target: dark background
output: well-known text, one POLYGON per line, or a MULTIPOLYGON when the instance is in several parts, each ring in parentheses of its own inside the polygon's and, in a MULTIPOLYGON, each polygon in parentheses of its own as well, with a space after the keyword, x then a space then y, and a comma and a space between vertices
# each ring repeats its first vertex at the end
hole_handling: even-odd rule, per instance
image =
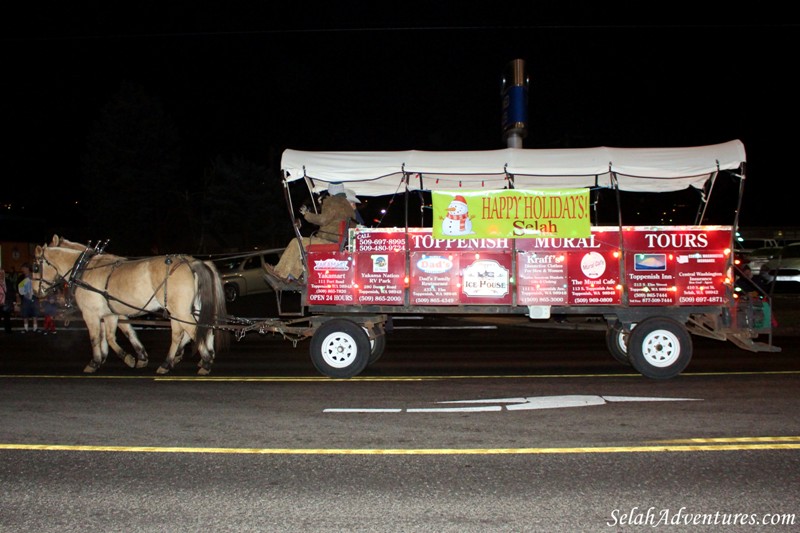
MULTIPOLYGON (((287 148, 310 150, 478 150, 504 148, 500 120, 500 84, 504 67, 513 59, 524 59, 531 80, 525 148, 688 146, 743 140, 748 156, 745 202, 741 211, 741 226, 794 226, 797 222, 788 166, 798 114, 794 85, 798 26, 787 14, 706 4, 702 12, 695 6, 672 3, 629 9, 591 6, 559 9, 536 2, 502 2, 474 10, 448 3, 435 4, 333 2, 322 4, 225 3, 211 9, 188 2, 144 3, 4 8, 2 99, 5 174, 2 190, 4 238, 17 231, 34 242, 43 242, 56 230, 75 240, 112 238, 112 253, 207 252, 284 244, 290 229, 279 185, 280 154, 287 148)), ((388 199, 372 199, 368 208, 376 210, 388 199)))

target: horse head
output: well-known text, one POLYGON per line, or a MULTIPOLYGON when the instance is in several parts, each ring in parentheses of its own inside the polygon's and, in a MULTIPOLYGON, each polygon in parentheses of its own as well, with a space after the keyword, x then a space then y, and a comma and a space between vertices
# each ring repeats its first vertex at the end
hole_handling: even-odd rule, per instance
POLYGON ((34 260, 31 270, 32 286, 35 294, 41 298, 50 292, 60 290, 69 280, 73 266, 79 254, 78 250, 73 248, 62 248, 63 240, 55 236, 50 245, 37 245, 34 252, 34 260))

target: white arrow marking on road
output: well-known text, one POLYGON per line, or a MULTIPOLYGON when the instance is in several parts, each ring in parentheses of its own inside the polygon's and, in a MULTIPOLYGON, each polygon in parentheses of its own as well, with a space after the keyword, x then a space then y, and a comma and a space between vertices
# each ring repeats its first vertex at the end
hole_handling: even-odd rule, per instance
POLYGON ((495 405, 460 407, 419 408, 402 409, 398 408, 329 408, 322 411, 328 413, 375 413, 398 412, 419 413, 476 412, 496 412, 505 409, 511 411, 549 409, 603 405, 610 402, 654 402, 677 401, 702 401, 701 399, 685 398, 611 396, 588 395, 562 395, 558 396, 528 397, 489 399, 463 400, 436 402, 442 404, 503 404, 495 405))

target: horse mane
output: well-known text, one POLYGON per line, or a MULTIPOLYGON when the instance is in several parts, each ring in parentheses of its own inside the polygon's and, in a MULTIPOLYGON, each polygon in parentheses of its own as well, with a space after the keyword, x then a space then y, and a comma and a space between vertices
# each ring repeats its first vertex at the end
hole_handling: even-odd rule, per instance
MULTIPOLYGON (((74 242, 67 239, 62 236, 54 235, 50 247, 59 247, 84 252, 82 251, 92 250, 86 245, 74 242)), ((126 258, 103 252, 103 256, 108 260, 124 260, 126 258)))

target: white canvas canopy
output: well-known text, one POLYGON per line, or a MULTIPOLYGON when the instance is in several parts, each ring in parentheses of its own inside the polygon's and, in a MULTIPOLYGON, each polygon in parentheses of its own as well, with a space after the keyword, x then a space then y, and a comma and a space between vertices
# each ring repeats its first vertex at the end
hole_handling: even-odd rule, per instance
POLYGON ((515 189, 577 188, 586 187, 612 188, 615 176, 620 190, 636 192, 666 192, 683 190, 689 187, 700 188, 720 170, 739 170, 746 160, 744 146, 738 139, 717 145, 677 148, 621 148, 605 147, 570 149, 530 149, 510 148, 486 151, 459 151, 321 152, 285 150, 280 164, 287 182, 310 177, 317 191, 334 182, 359 182, 352 187, 360 195, 373 196, 393 194, 404 190, 403 175, 409 175, 408 190, 503 189, 512 181, 515 189))

